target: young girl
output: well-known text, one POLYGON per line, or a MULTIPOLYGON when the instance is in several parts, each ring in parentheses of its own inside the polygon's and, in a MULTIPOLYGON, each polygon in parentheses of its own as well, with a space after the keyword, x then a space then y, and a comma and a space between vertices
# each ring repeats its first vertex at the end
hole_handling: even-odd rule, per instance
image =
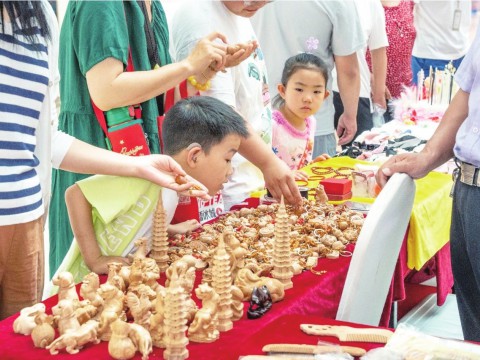
MULTIPOLYGON (((282 75, 281 82, 278 86, 278 95, 274 100, 274 107, 279 110, 273 111, 272 134, 272 147, 276 155, 285 162, 291 169, 296 171, 296 180, 307 179, 307 174, 299 170, 312 161, 312 156, 315 125, 315 120, 313 116, 319 109, 329 93, 326 89, 328 75, 326 66, 320 58, 312 54, 306 53, 301 53, 286 60, 282 75)), ((323 160, 329 156, 324 154, 320 156, 315 160, 323 160)))

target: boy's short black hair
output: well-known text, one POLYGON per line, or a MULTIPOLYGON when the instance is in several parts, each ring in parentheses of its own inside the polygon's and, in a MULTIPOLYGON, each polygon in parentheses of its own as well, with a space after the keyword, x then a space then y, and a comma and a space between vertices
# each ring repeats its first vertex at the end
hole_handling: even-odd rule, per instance
POLYGON ((217 99, 207 96, 195 96, 178 101, 167 113, 163 122, 162 130, 164 149, 164 153, 168 155, 174 155, 185 149, 192 143, 197 143, 201 145, 203 151, 207 154, 213 146, 223 141, 225 137, 232 134, 246 139, 249 135, 245 120, 232 107, 217 99))

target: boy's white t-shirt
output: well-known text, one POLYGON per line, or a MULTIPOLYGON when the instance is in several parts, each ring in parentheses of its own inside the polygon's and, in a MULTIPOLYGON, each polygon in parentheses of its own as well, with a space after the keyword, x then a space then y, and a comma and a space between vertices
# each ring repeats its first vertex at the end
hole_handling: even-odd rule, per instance
POLYGON ((415 0, 414 15, 414 23, 416 30, 416 36, 412 52, 412 55, 419 58, 442 60, 455 60, 465 55, 469 46, 469 36, 470 32, 472 4, 471 0, 444 0, 440 1, 426 0, 415 0), (456 11, 460 13, 460 20, 458 30, 453 30, 453 24, 456 11))
MULTIPOLYGON (((143 179, 123 177, 97 175, 77 182, 86 198, 92 207, 93 224, 97 240, 102 253, 111 256, 126 256, 135 251, 134 241, 142 237, 151 239, 153 214, 156 208, 160 192, 162 192, 162 198, 165 211, 167 224, 169 224, 177 207, 178 199, 177 193, 169 189, 163 189, 159 186, 143 179)), ((90 272, 84 261, 77 243, 73 241, 70 248, 56 273, 57 274, 63 271, 68 271, 72 273, 76 283, 80 282, 86 274, 90 272)))
MULTIPOLYGON (((383 7, 380 1, 376 0, 354 0, 355 5, 360 21, 364 37, 366 40, 365 46, 361 49, 357 51, 357 55, 360 73, 360 97, 371 99, 371 78, 370 71, 366 59, 366 55, 367 49, 374 50, 388 46, 388 38, 386 33, 385 20, 385 15, 383 7)), ((333 72, 333 90, 338 92, 337 75, 335 69, 333 72)))
MULTIPOLYGON (((262 51, 258 48, 250 57, 237 66, 227 69, 225 73, 219 71, 211 81, 211 88, 201 94, 214 97, 232 106, 248 121, 255 131, 270 148, 271 144, 271 112, 270 97, 267 79, 267 73, 262 51)), ((172 57, 175 61, 179 61, 187 57, 199 40, 215 30, 226 36, 229 44, 234 44, 257 39, 249 19, 231 13, 221 1, 185 1, 176 10, 171 22, 171 45, 170 49, 172 57)), ((222 191, 226 210, 248 197, 250 193, 264 187, 263 175, 258 168, 238 154, 233 157, 232 162, 234 173, 222 191)))

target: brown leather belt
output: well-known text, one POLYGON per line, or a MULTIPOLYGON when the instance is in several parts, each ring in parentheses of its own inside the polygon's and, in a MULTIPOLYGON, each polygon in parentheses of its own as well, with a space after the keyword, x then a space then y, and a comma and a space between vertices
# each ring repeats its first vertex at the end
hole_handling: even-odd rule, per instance
POLYGON ((463 183, 469 185, 473 186, 480 187, 480 178, 479 174, 480 170, 479 168, 473 165, 457 160, 457 163, 459 167, 460 171, 460 175, 458 179, 459 180, 463 183))

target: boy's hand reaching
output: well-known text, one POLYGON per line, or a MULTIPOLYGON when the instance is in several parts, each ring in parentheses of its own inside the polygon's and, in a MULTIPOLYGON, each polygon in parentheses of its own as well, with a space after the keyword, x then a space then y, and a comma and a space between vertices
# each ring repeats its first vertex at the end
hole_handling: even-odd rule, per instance
POLYGON ((169 235, 173 236, 174 235, 179 234, 183 235, 184 234, 189 234, 193 231, 201 227, 201 225, 199 221, 195 219, 191 219, 180 223, 175 224, 171 224, 169 225, 167 230, 169 235))
POLYGON ((132 262, 131 259, 123 257, 117 256, 107 256, 101 255, 90 263, 88 266, 91 271, 96 273, 99 274, 108 274, 108 263, 112 262, 116 262, 121 263, 121 264, 126 266, 130 266, 132 262))

